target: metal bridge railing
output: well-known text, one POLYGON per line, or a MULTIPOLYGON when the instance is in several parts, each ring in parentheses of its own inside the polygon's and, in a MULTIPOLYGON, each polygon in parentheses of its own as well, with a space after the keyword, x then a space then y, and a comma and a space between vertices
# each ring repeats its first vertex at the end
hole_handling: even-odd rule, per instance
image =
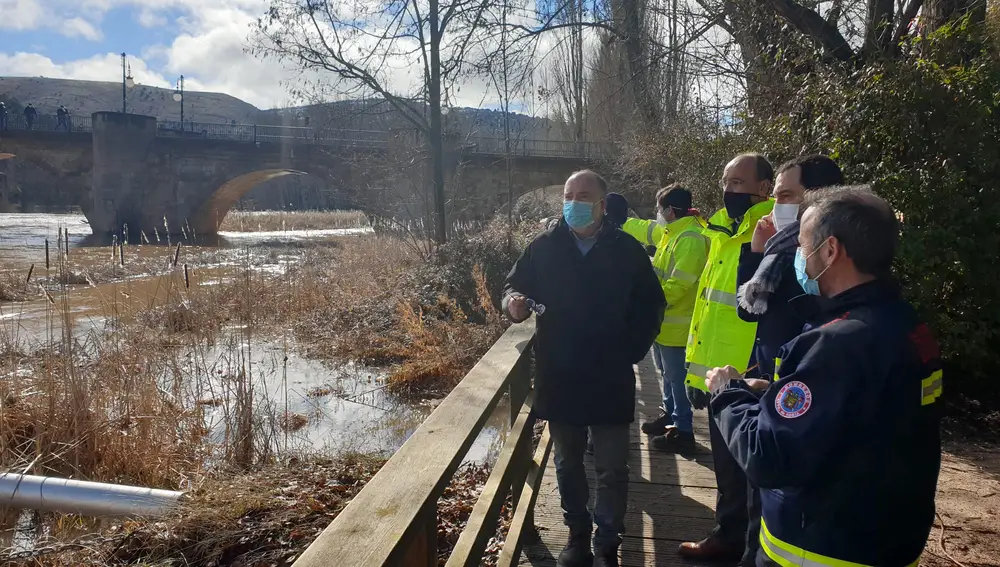
POLYGON ((0 117, 0 131, 7 130, 61 131, 92 132, 92 120, 90 115, 68 116, 64 124, 59 124, 57 116, 38 114, 30 126, 22 113, 12 113, 9 108, 6 118, 6 125, 0 117))
MULTIPOLYGON (((311 127, 255 124, 211 123, 168 121, 157 121, 157 136, 239 141, 251 143, 275 143, 367 148, 383 148, 388 146, 391 139, 402 134, 386 131, 317 128, 311 127)), ((597 159, 611 155, 611 146, 590 142, 526 139, 512 139, 510 145, 511 155, 518 157, 578 158, 597 159)), ((19 130, 92 132, 92 117, 85 115, 68 117, 67 125, 60 125, 56 116, 38 114, 30 129, 22 114, 8 113, 6 128, 10 130, 19 130)), ((506 156, 507 146, 503 137, 475 136, 459 141, 458 146, 463 153, 473 155, 506 156)), ((411 132, 414 144, 420 144, 419 137, 411 132)), ((5 127, 0 121, 0 131, 5 127)))

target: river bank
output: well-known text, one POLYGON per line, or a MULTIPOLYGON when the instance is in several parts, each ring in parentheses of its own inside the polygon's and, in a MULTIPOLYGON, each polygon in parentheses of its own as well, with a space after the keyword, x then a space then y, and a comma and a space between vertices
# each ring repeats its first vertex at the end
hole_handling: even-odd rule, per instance
MULTIPOLYGON (((196 491, 292 463, 359 454, 378 460, 393 452, 502 332, 504 325, 496 309, 497 278, 511 254, 497 254, 507 240, 496 233, 454 244, 432 260, 406 239, 341 228, 323 228, 314 216, 304 228, 299 219, 282 213, 282 230, 263 239, 256 235, 276 225, 257 213, 239 234, 223 234, 237 244, 224 248, 129 243, 123 247, 81 247, 72 228, 69 255, 50 249, 50 270, 38 268, 45 251, 36 241, 0 242, 7 277, 21 290, 21 301, 0 303, 0 455, 0 467, 41 474, 196 491), (88 278, 67 279, 74 270, 88 270, 88 278)), ((487 467, 503 438, 507 411, 501 407, 469 454, 470 466, 487 467)), ((45 516, 41 533, 55 540, 79 536, 78 521, 45 516)), ((455 480, 474 490, 475 467, 455 480)))

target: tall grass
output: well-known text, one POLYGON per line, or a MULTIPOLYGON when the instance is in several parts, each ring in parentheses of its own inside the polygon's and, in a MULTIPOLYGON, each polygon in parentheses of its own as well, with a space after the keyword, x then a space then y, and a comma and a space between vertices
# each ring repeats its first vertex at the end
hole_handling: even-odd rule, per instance
MULTIPOLYGON (((300 250, 300 262, 277 274, 256 268, 257 257, 247 250, 241 265, 230 268, 216 285, 197 285, 203 273, 193 270, 194 285, 184 286, 183 264, 149 280, 131 280, 107 285, 101 300, 105 320, 81 335, 74 320, 73 292, 67 283, 51 284, 46 292, 44 341, 28 341, 19 330, 27 323, 14 316, 4 319, 0 336, 0 467, 8 471, 28 467, 34 472, 174 488, 203 473, 205 467, 220 462, 248 466, 271 459, 282 447, 290 417, 263 396, 262 380, 274 380, 252 365, 252 350, 265 342, 277 342, 315 358, 358 361, 390 366, 389 391, 405 396, 438 396, 447 393, 504 329, 484 271, 476 263, 459 280, 471 282, 471 293, 424 277, 422 257, 393 237, 343 237, 333 246, 300 250), (222 424, 205 424, 205 408, 221 406, 222 424), (149 298, 138 303, 129 299, 144 289, 149 298), (221 432, 221 438, 209 438, 210 428, 221 432)), ((55 270, 68 269, 64 257, 55 270)))
POLYGON ((232 211, 224 218, 219 230, 225 232, 242 232, 335 229, 344 228, 358 228, 370 226, 368 220, 364 212, 349 210, 325 211, 232 211))

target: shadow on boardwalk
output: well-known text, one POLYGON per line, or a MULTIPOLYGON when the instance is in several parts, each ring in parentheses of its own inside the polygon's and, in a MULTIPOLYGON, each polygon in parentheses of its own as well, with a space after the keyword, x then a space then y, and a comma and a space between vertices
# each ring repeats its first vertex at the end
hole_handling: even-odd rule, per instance
MULTIPOLYGON (((626 532, 620 554, 623 567, 690 565, 679 558, 676 552, 679 542, 703 538, 712 529, 715 499, 715 482, 710 453, 706 413, 702 411, 695 414, 695 434, 700 448, 695 454, 686 456, 668 455, 652 451, 648 444, 648 437, 640 432, 641 423, 658 415, 662 397, 659 378, 648 356, 638 367, 636 420, 632 425, 630 456, 629 502, 626 517, 626 532)), ((535 509, 535 521, 540 541, 525 548, 521 565, 552 567, 556 564, 555 558, 567 541, 568 531, 563 524, 553 464, 549 462, 535 509)), ((593 503, 595 480, 592 459, 588 456, 587 465, 593 503)))

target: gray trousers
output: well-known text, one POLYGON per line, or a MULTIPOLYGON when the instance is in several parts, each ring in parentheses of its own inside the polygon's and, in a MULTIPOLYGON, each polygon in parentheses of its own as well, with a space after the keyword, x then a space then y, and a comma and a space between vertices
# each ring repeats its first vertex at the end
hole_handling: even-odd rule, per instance
POLYGON ((595 523, 597 527, 593 540, 594 551, 598 554, 612 553, 621 545, 627 501, 629 468, 627 462, 629 447, 630 424, 597 425, 588 427, 549 422, 550 433, 554 440, 556 474, 565 523, 573 534, 590 533, 595 523), (594 459, 597 482, 597 489, 592 521, 591 512, 588 508, 589 488, 584 465, 584 458, 588 437, 588 428, 594 447, 594 459))

